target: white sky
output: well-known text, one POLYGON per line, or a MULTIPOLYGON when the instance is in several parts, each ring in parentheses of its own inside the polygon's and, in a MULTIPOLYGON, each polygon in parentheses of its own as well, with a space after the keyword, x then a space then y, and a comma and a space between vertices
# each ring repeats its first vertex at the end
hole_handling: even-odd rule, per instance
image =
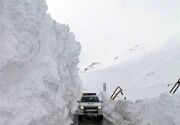
POLYGON ((180 0, 46 0, 48 5, 48 11, 57 22, 64 23, 70 25, 71 30, 76 36, 76 40, 80 41, 82 48, 82 52, 80 56, 80 67, 86 66, 93 61, 104 62, 114 58, 115 56, 127 51, 135 45, 139 45, 142 47, 155 47, 160 44, 167 41, 167 40, 180 34, 180 0))

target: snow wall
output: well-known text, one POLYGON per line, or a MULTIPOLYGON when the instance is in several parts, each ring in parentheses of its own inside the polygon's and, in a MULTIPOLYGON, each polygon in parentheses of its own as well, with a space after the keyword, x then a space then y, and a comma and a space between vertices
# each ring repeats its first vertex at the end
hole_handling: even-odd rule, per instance
POLYGON ((78 56, 80 52, 80 45, 77 41, 76 43, 74 34, 69 31, 70 30, 68 26, 57 23, 47 13, 47 6, 45 0, 1 0, 0 3, 0 125, 59 125, 59 124, 63 125, 70 124, 70 116, 74 110, 75 105, 81 89, 80 80, 78 74, 77 65, 79 61, 78 56))
POLYGON ((106 117, 114 123, 114 125, 179 125, 180 123, 180 118, 179 120, 180 112, 180 95, 175 95, 165 94, 161 94, 160 97, 149 99, 138 100, 134 102, 130 101, 122 101, 124 100, 114 101, 107 100, 105 101, 104 112, 106 117))

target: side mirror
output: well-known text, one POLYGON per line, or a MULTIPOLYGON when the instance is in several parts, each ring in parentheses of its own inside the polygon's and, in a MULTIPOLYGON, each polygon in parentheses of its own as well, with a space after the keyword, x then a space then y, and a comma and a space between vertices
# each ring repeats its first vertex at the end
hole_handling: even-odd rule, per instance
POLYGON ((80 103, 79 99, 77 102, 80 103))

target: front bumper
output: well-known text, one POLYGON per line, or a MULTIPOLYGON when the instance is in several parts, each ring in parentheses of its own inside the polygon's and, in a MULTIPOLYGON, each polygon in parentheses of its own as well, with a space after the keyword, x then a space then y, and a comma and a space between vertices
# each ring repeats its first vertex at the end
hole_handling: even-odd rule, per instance
POLYGON ((79 109, 78 111, 78 115, 81 116, 102 116, 103 114, 102 109, 98 109, 98 107, 84 107, 84 109, 79 109))
POLYGON ((77 115, 82 116, 93 116, 97 117, 98 116, 102 116, 104 114, 102 113, 80 113, 77 115))

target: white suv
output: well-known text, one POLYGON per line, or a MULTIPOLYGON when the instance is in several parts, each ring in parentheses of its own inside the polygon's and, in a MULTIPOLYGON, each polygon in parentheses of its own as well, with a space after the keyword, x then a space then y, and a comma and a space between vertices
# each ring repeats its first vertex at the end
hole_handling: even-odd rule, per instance
POLYGON ((100 102, 98 97, 97 97, 96 93, 83 93, 82 97, 80 101, 78 101, 79 105, 78 106, 78 117, 80 121, 84 116, 93 116, 99 118, 101 121, 103 118, 102 103, 103 102, 100 102))

